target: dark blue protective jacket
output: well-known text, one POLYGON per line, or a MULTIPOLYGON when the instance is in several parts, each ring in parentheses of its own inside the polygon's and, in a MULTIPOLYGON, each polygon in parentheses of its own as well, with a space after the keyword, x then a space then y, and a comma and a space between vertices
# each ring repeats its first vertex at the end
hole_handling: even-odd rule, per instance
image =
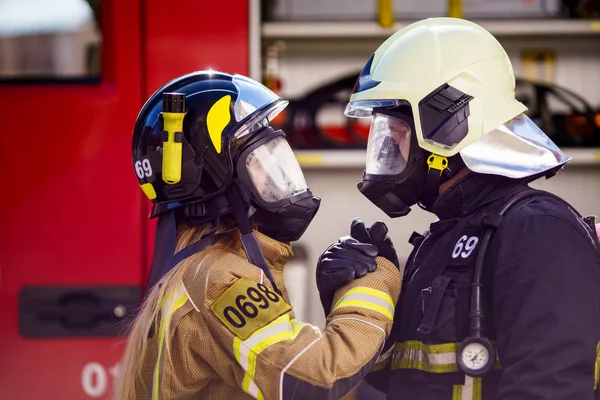
POLYGON ((495 369, 481 379, 468 377, 457 369, 455 350, 469 334, 469 306, 472 276, 485 219, 495 214, 514 195, 529 188, 526 182, 500 177, 471 173, 453 186, 436 201, 433 211, 439 218, 424 236, 414 234, 411 240, 415 247, 406 265, 401 296, 397 306, 393 329, 389 340, 390 350, 381 357, 367 381, 387 394, 387 398, 413 400, 495 399, 591 400, 600 397, 598 387, 600 340, 600 243, 589 220, 584 220, 564 202, 541 194, 529 199, 502 219, 487 251, 483 280, 483 294, 488 337, 496 347, 498 358, 495 369))

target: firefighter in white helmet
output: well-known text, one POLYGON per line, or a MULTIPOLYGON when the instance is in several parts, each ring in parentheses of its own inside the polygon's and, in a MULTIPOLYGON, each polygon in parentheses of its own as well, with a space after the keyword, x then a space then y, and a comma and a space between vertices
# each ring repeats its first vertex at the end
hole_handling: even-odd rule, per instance
MULTIPOLYGON (((515 78, 509 58, 497 40, 482 27, 461 19, 437 18, 415 22, 394 34, 378 48, 361 72, 346 110, 346 116, 372 118, 364 177, 358 186, 361 192, 390 217, 405 216, 416 203, 438 217, 425 235, 414 234, 410 241, 415 247, 406 264, 400 300, 397 305, 392 333, 368 381, 394 399, 591 399, 598 395, 600 323, 600 249, 592 218, 582 218, 573 208, 556 196, 529 188, 528 183, 544 176, 550 178, 568 162, 567 156, 524 114, 526 107, 514 98, 515 78)), ((394 249, 382 222, 367 228, 361 220, 355 220, 351 233, 354 238, 377 245, 381 255, 397 263, 394 249)))

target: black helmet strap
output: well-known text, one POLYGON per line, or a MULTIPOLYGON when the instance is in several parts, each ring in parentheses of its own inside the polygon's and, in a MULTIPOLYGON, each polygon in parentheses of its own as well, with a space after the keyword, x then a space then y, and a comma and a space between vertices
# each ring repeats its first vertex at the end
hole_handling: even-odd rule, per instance
MULTIPOLYGON (((238 185, 234 181, 224 195, 207 203, 202 203, 187 205, 183 210, 185 219, 189 223, 196 224, 207 222, 211 219, 215 220, 218 226, 219 215, 232 214, 241 233, 241 241, 249 261, 260 268, 269 280, 277 293, 281 294, 277 286, 249 222, 248 209, 245 205, 238 185)), ((180 262, 189 257, 216 244, 221 238, 231 230, 214 235, 217 226, 209 232, 200 240, 188 246, 174 255, 176 240, 176 220, 174 211, 169 211, 159 216, 156 229, 154 252, 147 284, 147 290, 151 289, 158 281, 180 262)))
POLYGON ((200 240, 191 244, 175 254, 174 254, 176 238, 176 226, 175 217, 173 212, 169 212, 159 217, 156 230, 154 252, 147 284, 146 289, 148 291, 157 283, 173 268, 183 260, 212 246, 233 229, 228 230, 217 234, 214 233, 218 226, 218 217, 216 220, 214 228, 210 231, 200 240))
POLYGON ((236 223, 241 233, 241 241, 249 261, 254 265, 259 267, 264 273, 271 283, 274 290, 281 295, 281 293, 277 287, 273 276, 267 264, 261 249, 251 227, 248 216, 248 208, 244 206, 238 185, 234 181, 225 193, 233 209, 233 215, 236 223))
POLYGON ((170 211, 160 215, 157 222, 155 236, 154 251, 147 283, 146 290, 148 291, 172 268, 169 264, 170 259, 172 258, 175 247, 176 237, 176 226, 174 214, 170 211))

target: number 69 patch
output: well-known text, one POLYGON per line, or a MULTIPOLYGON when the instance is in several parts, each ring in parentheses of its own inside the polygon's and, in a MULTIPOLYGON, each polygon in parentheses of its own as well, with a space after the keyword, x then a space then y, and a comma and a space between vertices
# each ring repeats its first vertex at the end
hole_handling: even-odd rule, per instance
POLYGON ((469 265, 476 257, 477 252, 480 239, 479 240, 480 232, 478 228, 468 228, 463 231, 454 244, 451 251, 450 258, 447 265, 469 265))
POLYGON ((278 317, 292 309, 279 294, 267 286, 245 278, 240 278, 221 295, 211 306, 211 311, 238 337, 245 340, 257 330, 267 325, 278 317))

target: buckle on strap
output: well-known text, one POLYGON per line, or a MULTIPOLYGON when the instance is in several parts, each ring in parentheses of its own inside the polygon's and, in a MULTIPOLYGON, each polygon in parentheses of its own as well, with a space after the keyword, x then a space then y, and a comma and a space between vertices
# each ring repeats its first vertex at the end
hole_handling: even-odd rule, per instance
POLYGON ((448 168, 449 163, 447 157, 438 155, 436 154, 432 154, 428 157, 427 162, 429 169, 428 167, 428 172, 432 169, 439 171, 440 175, 442 174, 444 170, 448 168))

